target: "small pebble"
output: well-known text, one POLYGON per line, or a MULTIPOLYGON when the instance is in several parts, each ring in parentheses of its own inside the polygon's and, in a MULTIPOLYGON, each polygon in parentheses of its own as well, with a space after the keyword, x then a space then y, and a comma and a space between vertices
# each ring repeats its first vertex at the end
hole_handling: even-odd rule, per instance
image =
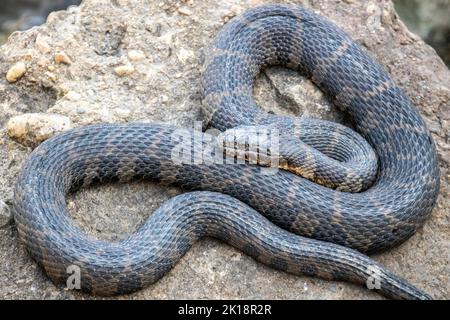
POLYGON ((26 146, 34 147, 56 134, 69 129, 73 127, 71 121, 68 117, 57 114, 33 113, 28 113, 16 116, 10 118, 6 126, 6 131, 9 137, 26 146))
POLYGON ((306 292, 308 291, 308 287, 306 282, 304 282, 303 287, 303 291, 306 292))
POLYGON ((42 58, 40 59, 36 62, 37 66, 42 67, 42 68, 46 67, 47 63, 48 62, 44 59, 42 58))
POLYGON ((57 53, 56 53, 54 58, 56 63, 63 64, 71 64, 72 62, 70 58, 62 51, 57 53))
POLYGON ((68 91, 64 97, 65 98, 71 101, 79 101, 81 99, 81 95, 78 93, 74 91, 68 91))
POLYGON ((51 51, 51 47, 50 46, 44 38, 40 35, 38 35, 35 42, 36 47, 40 52, 45 54, 50 52, 51 51))
POLYGON ((180 62, 185 63, 190 59, 195 57, 195 53, 191 50, 184 49, 182 48, 177 54, 177 56, 180 61, 180 62))
POLYGON ((6 78, 8 82, 13 83, 19 80, 26 72, 26 66, 24 62, 18 62, 12 66, 8 71, 6 75, 6 78))
POLYGON ((144 53, 142 51, 136 50, 130 50, 128 53, 128 58, 132 61, 140 61, 145 59, 146 58, 144 53))
POLYGON ((56 82, 57 80, 57 78, 55 74, 51 72, 46 72, 45 74, 48 78, 49 79, 53 82, 56 82))
POLYGON ((119 108, 114 110, 115 115, 117 115, 119 117, 124 118, 128 117, 131 113, 132 112, 128 109, 125 109, 119 108))
POLYGON ((181 8, 178 8, 178 12, 182 15, 189 16, 193 13, 188 9, 183 7, 179 7, 181 8))
POLYGON ((226 15, 222 17, 223 21, 227 22, 228 21, 232 18, 238 15, 244 11, 243 7, 237 5, 233 5, 230 9, 230 10, 226 15))
POLYGON ((123 65, 115 68, 114 70, 117 75, 121 77, 131 75, 135 70, 133 66, 123 65))

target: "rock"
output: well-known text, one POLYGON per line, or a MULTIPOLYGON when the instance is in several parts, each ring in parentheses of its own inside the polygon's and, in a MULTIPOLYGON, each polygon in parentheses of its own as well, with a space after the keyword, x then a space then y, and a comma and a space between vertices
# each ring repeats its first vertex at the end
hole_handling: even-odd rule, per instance
MULTIPOLYGON (((45 72, 45 74, 49 80, 53 81, 51 82, 56 82, 57 80, 57 79, 56 75, 52 72, 48 71, 50 72, 45 72)), ((50 68, 50 70, 53 70, 53 68, 50 68)))
POLYGON ((133 66, 125 65, 121 65, 123 66, 119 66, 115 68, 114 69, 114 70, 117 75, 121 77, 131 75, 135 70, 133 66))
POLYGON ((258 103, 264 110, 278 114, 293 115, 299 115, 336 121, 341 123, 345 123, 343 113, 339 112, 327 99, 325 95, 320 91, 307 79, 299 79, 298 74, 294 71, 278 67, 274 67, 264 71, 254 90, 256 99, 258 103), (267 90, 268 85, 272 90, 267 90))
POLYGON ((195 57, 195 53, 191 50, 186 49, 182 48, 181 48, 177 54, 177 56, 180 62, 184 64, 190 60, 191 60, 195 57))
POLYGON ((72 127, 72 123, 68 117, 56 114, 50 114, 29 113, 20 115, 10 118, 6 126, 8 136, 13 139, 24 145, 31 146, 35 146, 56 134, 69 129, 72 127))
POLYGON ((15 64, 7 71, 6 78, 8 82, 13 83, 17 81, 25 74, 27 69, 25 63, 20 61, 15 64))
POLYGON ((78 93, 74 91, 68 91, 64 97, 65 98, 72 101, 77 101, 81 99, 81 95, 78 93))
POLYGON ((142 51, 138 50, 130 50, 128 53, 128 58, 132 61, 140 61, 145 59, 146 58, 145 55, 142 51))
POLYGON ((13 218, 12 211, 10 207, 2 200, 0 200, 0 228, 4 227, 8 225, 12 222, 13 218))
POLYGON ((36 41, 35 44, 39 51, 40 51, 45 54, 51 52, 51 48, 48 43, 46 39, 41 35, 39 35, 36 37, 36 41))
POLYGON ((56 53, 54 58, 55 62, 61 64, 61 63, 66 64, 71 64, 72 62, 70 58, 62 51, 57 53, 56 53))
MULTIPOLYGON (((192 127, 196 121, 202 120, 199 87, 205 49, 226 21, 238 13, 257 4, 274 2, 269 0, 209 0, 188 2, 180 5, 175 1, 114 1, 114 6, 93 0, 85 0, 80 7, 52 14, 45 25, 25 32, 14 33, 6 44, 0 47, 0 73, 4 73, 17 61, 25 61, 28 67, 27 76, 15 85, 10 85, 2 76, 0 80, 0 124, 6 129, 7 119, 24 114, 58 114, 70 118, 74 126, 103 122, 163 122, 182 127, 192 127), (41 34, 51 48, 63 48, 68 57, 73 57, 72 65, 66 68, 55 65, 53 56, 36 48, 35 39, 41 34), (132 49, 145 53, 145 59, 133 59, 132 49), (178 12, 179 7, 188 7, 192 14, 186 17, 178 12), (119 77, 114 69, 126 65, 125 72, 119 77), (54 73, 58 81, 50 81, 46 72, 54 73), (56 66, 53 71, 47 69, 51 64, 56 66)), ((431 294, 435 298, 450 299, 448 259, 449 254, 450 188, 450 159, 449 130, 450 72, 430 47, 409 32, 398 17, 391 2, 370 0, 348 1, 305 0, 289 2, 302 3, 341 26, 380 62, 412 99, 432 128, 440 159, 442 180, 440 198, 431 218, 417 234, 400 246, 373 257, 395 272, 431 294)), ((194 246, 169 274, 157 283, 126 298, 189 298, 354 299, 380 298, 376 294, 356 286, 291 275, 266 267, 227 245, 208 238, 194 246)), ((163 202, 182 191, 150 183, 137 182, 122 185, 112 184, 80 191, 68 198, 69 211, 79 227, 98 238, 116 240, 132 232, 163 202)), ((259 75, 254 92, 255 98, 264 110, 292 115, 308 115, 347 123, 345 118, 316 87, 296 73, 280 68, 270 68, 259 75)), ((19 246, 16 232, 4 227, 0 233, 0 297, 17 298, 91 298, 85 294, 77 294, 52 285, 36 265, 19 246)), ((0 199, 12 199, 14 181, 29 150, 14 142, 5 132, 0 130, 0 199)))
POLYGON ((180 7, 179 9, 178 7, 178 11, 181 15, 190 16, 192 13, 189 9, 184 7, 180 7))

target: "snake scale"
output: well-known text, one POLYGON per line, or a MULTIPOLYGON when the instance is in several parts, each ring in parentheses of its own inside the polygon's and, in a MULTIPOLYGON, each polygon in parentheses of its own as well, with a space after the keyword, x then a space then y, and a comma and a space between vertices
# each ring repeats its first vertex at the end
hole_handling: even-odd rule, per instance
MULTIPOLYGON (((202 79, 203 104, 209 125, 222 131, 241 126, 270 126, 313 147, 326 156, 339 160, 339 154, 352 151, 330 142, 336 136, 329 124, 265 113, 257 106, 251 95, 256 75, 266 66, 279 65, 294 69, 312 80, 336 106, 349 114, 356 130, 373 149, 376 155, 375 180, 371 186, 360 186, 360 192, 344 192, 315 183, 313 169, 309 180, 282 169, 271 175, 264 174, 259 166, 248 164, 233 165, 220 163, 175 163, 170 156, 177 143, 172 137, 179 128, 170 125, 142 123, 94 125, 70 130, 47 140, 34 150, 25 163, 16 182, 14 201, 15 218, 20 238, 32 256, 55 283, 66 283, 68 266, 77 265, 81 271, 81 288, 94 294, 111 295, 132 292, 155 282, 168 272, 199 238, 210 236, 223 240, 263 263, 286 272, 365 285, 375 271, 380 284, 373 289, 391 299, 427 299, 431 297, 364 255, 396 246, 409 238, 428 218, 435 203, 439 188, 439 173, 436 150, 430 134, 416 108, 380 66, 339 28, 325 19, 302 7, 285 5, 266 5, 254 8, 231 20, 219 32, 208 51, 202 79), (158 208, 139 229, 127 238, 116 242, 106 242, 83 233, 72 221, 65 202, 68 193, 97 182, 128 181, 133 179, 144 179, 181 187, 188 192, 171 199, 158 208)), ((209 134, 197 132, 202 141, 191 138, 190 156, 208 146, 209 134)))

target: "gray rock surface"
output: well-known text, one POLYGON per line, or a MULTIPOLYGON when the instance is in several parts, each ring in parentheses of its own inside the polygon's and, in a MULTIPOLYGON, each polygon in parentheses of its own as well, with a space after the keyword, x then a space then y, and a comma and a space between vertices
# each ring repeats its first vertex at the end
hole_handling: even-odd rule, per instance
MULTIPOLYGON (((79 7, 51 14, 45 25, 23 32, 14 33, 0 50, 0 199, 9 203, 13 196, 13 185, 22 163, 31 150, 8 137, 5 125, 11 117, 27 113, 54 113, 69 117, 74 126, 100 122, 163 121, 186 128, 202 118, 199 89, 204 49, 224 23, 239 12, 266 1, 215 0, 159 1, 99 1, 87 0, 79 7), (7 83, 5 76, 10 67, 21 60, 27 65, 27 73, 14 84, 7 83), (63 49, 71 64, 55 62, 55 55, 63 49)), ((431 218, 419 232, 402 245, 373 257, 438 299, 450 298, 449 239, 450 201, 450 146, 449 142, 450 106, 450 72, 432 49, 408 31, 395 12, 391 1, 339 1, 311 0, 286 2, 302 4, 327 17, 343 28, 381 63, 417 105, 433 133, 438 149, 441 168, 441 195, 431 218)), ((206 239, 195 245, 170 273, 157 283, 124 298, 212 298, 379 299, 378 295, 354 285, 286 274, 260 264, 227 245, 214 240, 206 239)), ((83 230, 103 239, 117 240, 132 232, 165 200, 180 192, 149 183, 137 182, 123 185, 109 185, 83 190, 68 199, 68 205, 74 219, 83 230)), ((53 299, 92 298, 88 295, 65 290, 52 284, 19 244, 15 227, 11 224, 0 229, 0 298, 49 298, 53 299)), ((278 68, 272 68, 260 74, 254 96, 264 109, 278 113, 315 116, 345 122, 344 118, 311 83, 294 72, 278 68)))
POLYGON ((9 205, 3 201, 1 199, 0 202, 0 228, 8 226, 12 221, 13 220, 13 216, 11 208, 11 205, 9 205))

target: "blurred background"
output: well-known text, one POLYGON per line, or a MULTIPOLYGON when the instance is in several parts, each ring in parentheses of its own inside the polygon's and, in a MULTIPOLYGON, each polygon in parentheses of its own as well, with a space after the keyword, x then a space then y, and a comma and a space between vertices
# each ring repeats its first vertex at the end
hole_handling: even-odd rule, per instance
POLYGON ((450 67, 450 0, 394 0, 395 7, 398 14, 412 32, 419 35, 423 40, 433 47, 446 64, 446 65, 450 67))
MULTIPOLYGON (((434 48, 448 66, 450 66, 450 0, 394 0, 396 10, 411 31, 417 34, 434 48)), ((17 30, 24 30, 44 23, 49 13, 53 11, 66 9, 68 6, 81 4, 81 0, 0 0, 0 45, 5 42, 10 33, 17 30)))
POLYGON ((23 31, 35 26, 45 23, 48 14, 53 11, 63 10, 72 5, 77 5, 81 3, 81 0, 0 0, 0 45, 6 42, 8 35, 17 30, 23 31))

